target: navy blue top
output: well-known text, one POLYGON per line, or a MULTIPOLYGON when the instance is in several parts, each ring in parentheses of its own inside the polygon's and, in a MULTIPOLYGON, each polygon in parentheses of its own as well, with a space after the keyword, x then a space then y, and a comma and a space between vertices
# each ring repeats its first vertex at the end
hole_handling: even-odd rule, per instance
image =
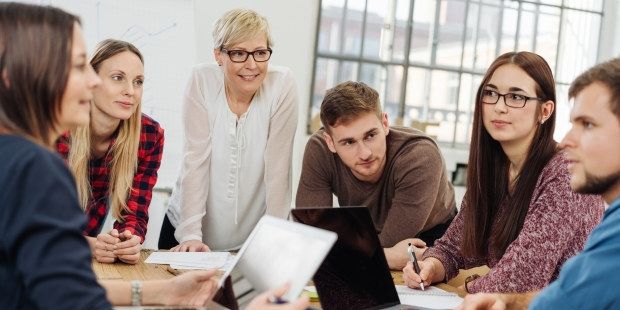
POLYGON ((70 172, 59 156, 23 138, 9 135, 0 135, 0 309, 111 309, 104 290, 98 284, 91 268, 92 259, 89 247, 82 233, 86 223, 86 219, 78 204, 74 180, 70 172))
POLYGON ((583 252, 566 261, 557 280, 544 289, 533 301, 530 305, 530 309, 620 309, 620 294, 617 289, 620 284, 620 198, 617 198, 605 212, 602 222, 592 232, 585 246, 583 252))

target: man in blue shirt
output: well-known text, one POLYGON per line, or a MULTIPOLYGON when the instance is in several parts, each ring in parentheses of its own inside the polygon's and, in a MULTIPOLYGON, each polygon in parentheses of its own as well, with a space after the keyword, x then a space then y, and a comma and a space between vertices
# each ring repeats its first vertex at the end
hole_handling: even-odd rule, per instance
POLYGON ((561 143, 570 162, 571 184, 572 189, 581 193, 600 194, 609 206, 605 213, 602 221, 591 233, 582 253, 568 260, 564 265, 557 280, 541 291, 524 294, 477 294, 467 296, 459 309, 519 309, 527 307, 531 309, 605 309, 620 308, 620 295, 617 287, 620 281, 620 57, 595 66, 583 73, 572 84, 569 90, 569 97, 574 98, 574 106, 570 117, 573 125, 561 143))

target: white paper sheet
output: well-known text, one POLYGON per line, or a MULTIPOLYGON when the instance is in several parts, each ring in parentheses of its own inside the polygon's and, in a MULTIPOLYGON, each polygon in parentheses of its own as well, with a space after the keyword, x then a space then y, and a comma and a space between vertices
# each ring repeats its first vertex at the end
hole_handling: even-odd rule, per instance
POLYGON ((425 291, 413 289, 403 285, 396 285, 396 289, 398 293, 401 304, 406 305, 421 307, 432 309, 453 309, 462 303, 463 299, 454 293, 448 292, 436 287, 431 286, 426 288, 425 291))
POLYGON ((178 269, 218 269, 223 267, 227 264, 229 259, 231 256, 229 252, 154 252, 146 259, 145 263, 158 264, 170 264, 172 268, 178 269), (182 268, 177 267, 182 266, 182 268))
POLYGON ((227 259, 225 263, 219 267, 203 267, 199 265, 193 264, 179 264, 175 263, 170 265, 171 268, 176 269, 183 270, 216 269, 220 270, 224 272, 228 271, 233 268, 235 260, 235 256, 231 255, 227 258, 227 259))

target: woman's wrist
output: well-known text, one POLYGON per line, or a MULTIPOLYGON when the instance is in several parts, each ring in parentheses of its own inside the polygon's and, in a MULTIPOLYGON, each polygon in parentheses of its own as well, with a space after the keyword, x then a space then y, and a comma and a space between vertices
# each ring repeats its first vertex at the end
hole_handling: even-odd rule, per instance
POLYGON ((142 281, 138 280, 135 280, 131 281, 131 305, 134 306, 141 306, 142 304, 142 281))
POLYGON ((445 269, 441 261, 438 259, 434 257, 429 257, 424 260, 424 261, 430 263, 432 267, 431 278, 431 283, 443 282, 445 279, 445 269))
POLYGON ((142 293, 142 305, 164 305, 165 298, 166 280, 153 280, 151 281, 143 282, 142 293))

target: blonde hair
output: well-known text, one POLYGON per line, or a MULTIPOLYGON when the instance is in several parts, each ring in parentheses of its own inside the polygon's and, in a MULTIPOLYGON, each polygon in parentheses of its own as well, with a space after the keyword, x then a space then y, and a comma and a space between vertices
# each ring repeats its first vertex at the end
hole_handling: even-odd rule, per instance
POLYGON ((216 21, 212 34, 213 38, 214 49, 228 48, 232 45, 240 43, 246 40, 250 39, 256 35, 262 33, 266 35, 267 47, 273 47, 273 42, 270 35, 270 28, 268 22, 265 17, 252 10, 246 9, 234 9, 227 12, 216 21))
MULTIPOLYGON (((112 154, 108 193, 109 204, 113 216, 120 221, 124 221, 123 212, 131 212, 127 205, 127 200, 132 190, 133 180, 138 164, 138 152, 141 129, 141 102, 138 102, 136 110, 128 120, 121 120, 115 141, 109 152, 112 154)), ((92 195, 92 189, 90 183, 89 162, 91 158, 91 130, 90 125, 81 127, 71 131, 70 149, 68 163, 76 179, 79 202, 82 208, 86 209, 89 200, 92 195)), ((90 61, 91 65, 97 73, 102 62, 117 54, 128 51, 138 56, 142 63, 144 63, 142 55, 136 47, 129 42, 108 39, 99 43, 90 61)))

